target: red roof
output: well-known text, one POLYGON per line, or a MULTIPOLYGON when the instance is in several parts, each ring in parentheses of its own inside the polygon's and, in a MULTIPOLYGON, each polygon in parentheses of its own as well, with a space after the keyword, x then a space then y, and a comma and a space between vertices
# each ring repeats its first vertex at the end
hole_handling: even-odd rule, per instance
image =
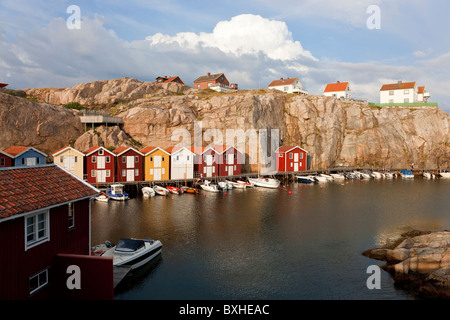
POLYGON ((21 153, 25 151, 31 147, 19 146, 12 146, 5 149, 4 148, 4 152, 5 152, 11 155, 16 156, 21 153))
POLYGON ((403 90, 406 89, 414 89, 416 84, 416 82, 400 82, 399 80, 399 82, 392 84, 386 84, 381 87, 380 91, 403 90))
POLYGON ((326 88, 325 88, 324 92, 335 92, 346 91, 349 83, 347 82, 336 82, 338 83, 327 84, 326 88))
POLYGON ((114 156, 114 154, 108 150, 103 147, 99 146, 95 146, 89 149, 84 152, 85 155, 88 156, 96 151, 100 149, 102 149, 107 152, 114 156))
POLYGON ((153 146, 149 146, 147 147, 146 147, 140 150, 139 152, 143 154, 144 156, 157 149, 158 149, 164 152, 169 154, 170 156, 170 152, 167 151, 161 148, 153 146))
POLYGON ((425 91, 425 86, 420 86, 422 87, 418 87, 418 94, 423 94, 425 91))
POLYGON ((285 153, 291 151, 293 149, 298 148, 303 151, 307 152, 307 151, 303 149, 298 146, 283 146, 279 147, 276 151, 276 153, 285 153))
POLYGON ((8 84, 2 83, 0 83, 0 88, 2 88, 8 86, 8 84))
POLYGON ((100 192, 95 188, 88 184, 53 163, 52 165, 33 167, 13 167, 0 170, 0 219, 12 216, 18 214, 25 213, 76 200, 93 196, 100 192))
POLYGON ((291 78, 285 79, 281 78, 280 80, 275 80, 270 83, 269 87, 278 86, 288 85, 292 85, 298 78, 291 78))
POLYGON ((202 76, 193 81, 195 82, 194 83, 210 81, 216 80, 223 76, 225 77, 224 73, 214 74, 210 74, 209 72, 206 76, 202 76))

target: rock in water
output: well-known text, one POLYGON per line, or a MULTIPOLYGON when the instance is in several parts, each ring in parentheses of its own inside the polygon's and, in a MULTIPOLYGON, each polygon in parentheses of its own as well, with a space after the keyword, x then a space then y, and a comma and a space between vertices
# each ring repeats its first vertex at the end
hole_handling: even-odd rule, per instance
POLYGON ((419 298, 450 298, 450 231, 424 232, 416 232, 404 234, 397 245, 387 248, 377 248, 364 251, 363 255, 374 259, 387 261, 387 263, 384 267, 392 276, 397 285, 406 289, 419 298))

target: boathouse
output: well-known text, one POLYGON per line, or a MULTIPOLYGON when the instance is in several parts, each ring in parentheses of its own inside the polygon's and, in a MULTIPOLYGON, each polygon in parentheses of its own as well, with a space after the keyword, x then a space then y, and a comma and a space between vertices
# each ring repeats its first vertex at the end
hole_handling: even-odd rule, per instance
POLYGON ((240 151, 233 146, 221 145, 215 145, 211 147, 216 151, 218 159, 217 158, 219 176, 228 176, 239 175, 241 174, 242 154, 240 151))
POLYGON ((54 163, 62 167, 73 174, 82 179, 84 178, 84 154, 81 152, 69 146, 65 146, 52 154, 54 163))
POLYGON ((219 173, 218 163, 219 155, 212 147, 191 147, 191 151, 195 152, 194 169, 194 176, 202 178, 207 178, 218 177, 219 173))
POLYGON ((0 150, 0 168, 10 167, 13 166, 13 162, 14 158, 13 156, 5 152, 0 150))
POLYGON ((91 148, 84 152, 85 156, 86 179, 89 183, 93 184, 102 183, 110 183, 114 182, 115 176, 115 154, 104 148, 105 147, 96 146, 91 148))
POLYGON ((185 179, 192 179, 194 176, 194 162, 195 154, 190 149, 183 147, 182 148, 178 147, 170 147, 165 150, 170 154, 170 179, 174 180, 185 179))
POLYGON ((125 182, 142 181, 144 177, 144 171, 143 173, 144 163, 144 155, 140 152, 131 147, 126 146, 122 146, 114 150, 116 157, 116 182, 125 182))
POLYGON ((90 256, 90 238, 91 198, 99 193, 97 189, 55 164, 28 167, 24 166, 0 169, 0 242, 2 246, 0 253, 0 300, 79 299, 112 299, 114 294, 112 259, 90 256), (69 278, 78 272, 77 281, 72 282, 69 278), (73 285, 78 285, 78 290, 71 290, 73 285))
POLYGON ((307 171, 307 151, 303 149, 298 146, 280 146, 276 151, 276 163, 278 172, 292 172, 307 171))
POLYGON ((15 167, 22 166, 32 166, 46 164, 46 160, 47 156, 46 154, 32 147, 20 146, 11 146, 3 151, 12 156, 13 156, 13 164, 15 167))
POLYGON ((140 150, 140 152, 144 157, 144 168, 145 172, 144 177, 145 181, 149 181, 170 180, 170 153, 165 150, 158 147, 149 146, 140 150))

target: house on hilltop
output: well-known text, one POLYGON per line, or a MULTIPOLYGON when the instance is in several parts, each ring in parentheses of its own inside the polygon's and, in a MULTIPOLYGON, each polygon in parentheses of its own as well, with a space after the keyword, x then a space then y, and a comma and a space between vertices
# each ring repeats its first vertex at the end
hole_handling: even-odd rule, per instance
POLYGON ((285 79, 281 78, 279 80, 275 80, 270 83, 268 87, 269 89, 273 89, 288 93, 294 93, 303 94, 307 95, 309 93, 305 90, 303 90, 303 87, 301 83, 298 78, 289 78, 285 79))
POLYGON ((199 89, 209 89, 220 92, 227 92, 231 90, 238 90, 238 86, 236 83, 230 84, 224 73, 214 74, 207 73, 205 76, 201 76, 194 81, 194 88, 199 89))
POLYGON ((324 95, 329 97, 348 99, 352 98, 351 97, 351 92, 349 82, 342 82, 338 81, 335 83, 331 83, 326 85, 326 87, 324 91, 324 95))
POLYGON ((178 83, 184 85, 184 83, 179 76, 174 76, 170 77, 166 76, 160 76, 156 78, 155 83, 178 83))
POLYGON ((417 87, 416 82, 406 82, 398 81, 397 83, 389 84, 385 84, 381 87, 380 92, 380 103, 410 103, 425 102, 431 96, 427 91, 426 93, 425 87, 417 87))

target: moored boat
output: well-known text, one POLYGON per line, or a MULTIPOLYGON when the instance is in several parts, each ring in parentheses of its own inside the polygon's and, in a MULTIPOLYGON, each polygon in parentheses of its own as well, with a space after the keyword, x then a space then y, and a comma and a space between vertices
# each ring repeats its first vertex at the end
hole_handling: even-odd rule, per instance
POLYGON ((280 184, 280 181, 276 179, 270 178, 258 177, 260 178, 249 178, 249 182, 253 183, 255 186, 268 188, 272 188, 274 189, 279 188, 280 184))
POLYGON ((175 194, 182 194, 183 192, 183 190, 177 187, 171 186, 167 186, 166 189, 168 189, 170 193, 175 194))
POLYGON ((236 182, 227 180, 226 182, 231 185, 232 185, 233 188, 241 189, 245 189, 247 185, 245 182, 236 182))
POLYGON ((106 194, 109 198, 114 200, 123 201, 129 199, 129 195, 122 189, 124 189, 124 185, 120 184, 112 184, 109 189, 106 190, 106 194))
POLYGON ((330 176, 334 177, 333 178, 333 179, 338 180, 345 180, 345 175, 341 173, 330 173, 330 176))
POLYGON ((434 174, 430 172, 425 172, 424 170, 423 174, 423 178, 430 179, 434 179, 435 177, 435 175, 434 174))
POLYGON ((328 178, 321 175, 316 175, 315 177, 314 175, 314 179, 318 182, 321 183, 325 183, 329 181, 328 178))
POLYGON ((128 266, 134 269, 136 269, 144 265, 161 253, 162 247, 162 243, 158 240, 126 238, 128 239, 120 239, 117 245, 110 248, 100 256, 107 257, 113 257, 113 266, 128 266))
POLYGON ((182 186, 181 188, 185 194, 186 193, 197 194, 199 193, 199 189, 197 188, 185 186, 182 186))
POLYGON ((400 172, 400 176, 403 178, 409 179, 414 178, 414 175, 412 171, 410 170, 401 170, 400 172))
POLYGON ((164 196, 167 196, 170 192, 169 190, 163 187, 157 185, 156 184, 153 188, 156 194, 164 196))
POLYGON ((450 172, 441 172, 439 173, 440 177, 445 178, 450 178, 450 172))
POLYGON ((149 187, 143 187, 141 191, 142 191, 143 196, 147 198, 149 197, 153 197, 155 196, 155 192, 153 188, 149 187))
POLYGON ((203 190, 216 193, 220 192, 219 186, 210 182, 209 180, 205 180, 203 184, 200 184, 200 186, 203 190))
POLYGON ((310 175, 306 176, 298 176, 297 174, 296 178, 299 183, 307 183, 305 184, 311 183, 315 183, 316 181, 313 176, 310 175))
POLYGON ((101 202, 107 202, 109 201, 109 197, 104 193, 102 192, 94 198, 96 199, 94 200, 101 202))

